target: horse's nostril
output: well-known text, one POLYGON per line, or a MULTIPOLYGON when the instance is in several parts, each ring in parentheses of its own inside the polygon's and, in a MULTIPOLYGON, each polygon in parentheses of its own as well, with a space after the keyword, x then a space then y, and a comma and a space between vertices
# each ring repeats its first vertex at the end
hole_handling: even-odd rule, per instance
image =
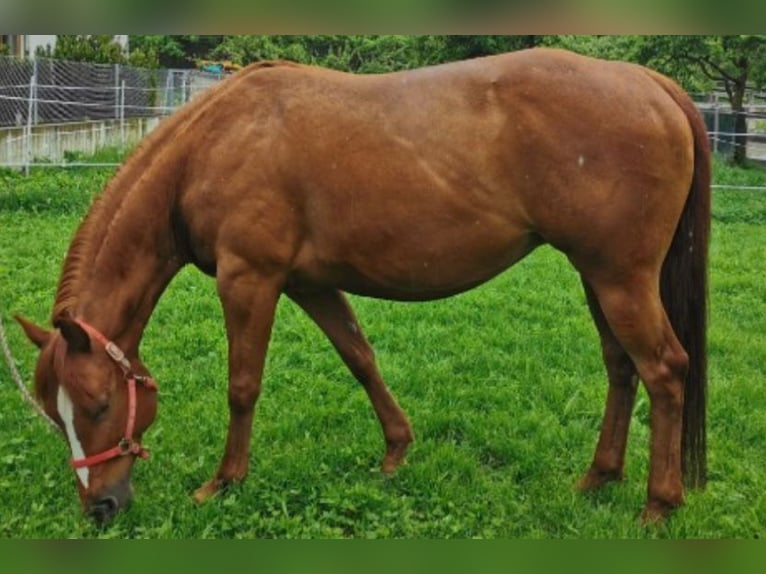
POLYGON ((100 500, 98 504, 104 507, 108 512, 113 513, 117 511, 119 505, 116 497, 112 496, 108 496, 100 500))
POLYGON ((110 520, 117 512, 119 508, 119 503, 116 497, 112 496, 108 496, 101 499, 92 505, 89 513, 91 516, 97 523, 102 524, 110 520))

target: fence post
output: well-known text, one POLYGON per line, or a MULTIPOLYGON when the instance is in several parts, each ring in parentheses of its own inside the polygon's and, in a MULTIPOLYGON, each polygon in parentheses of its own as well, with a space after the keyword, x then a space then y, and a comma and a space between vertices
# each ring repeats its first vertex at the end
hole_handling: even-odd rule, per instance
POLYGON ((25 175, 29 175, 32 151, 32 147, 31 143, 32 137, 32 123, 33 117, 34 95, 36 91, 37 78, 36 73, 36 66, 33 71, 33 74, 30 79, 29 96, 27 114, 27 123, 25 129, 24 162, 25 166, 24 169, 25 175))
POLYGON ((719 100, 718 93, 714 93, 714 126, 713 130, 715 134, 713 140, 713 149, 714 153, 718 154, 718 147, 720 127, 719 100))
POLYGON ((115 64, 114 68, 115 72, 115 83, 114 87, 115 95, 115 113, 114 117, 116 120, 119 119, 119 115, 120 95, 119 91, 120 85, 120 64, 115 64))
POLYGON ((120 95, 120 131, 121 145, 123 149, 125 146, 125 80, 122 80, 121 84, 120 95))
POLYGON ((39 78, 38 69, 38 60, 36 57, 33 61, 33 76, 36 80, 34 89, 33 112, 33 125, 38 125, 39 121, 38 108, 39 104, 38 99, 39 99, 38 92, 38 85, 37 78, 39 78))
POLYGON ((163 106, 162 115, 169 115, 169 110, 172 105, 174 93, 174 72, 170 70, 167 73, 165 85, 165 92, 163 100, 163 106))
POLYGON ((188 71, 182 71, 182 103, 184 104, 188 102, 190 98, 189 94, 187 93, 189 89, 188 75, 188 71))

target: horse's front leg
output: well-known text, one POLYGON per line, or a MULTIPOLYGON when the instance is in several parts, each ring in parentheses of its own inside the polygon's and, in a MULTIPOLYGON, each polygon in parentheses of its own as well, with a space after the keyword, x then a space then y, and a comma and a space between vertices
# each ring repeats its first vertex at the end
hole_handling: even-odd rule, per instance
POLYGON ((255 404, 259 396, 265 359, 276 307, 282 287, 281 277, 264 277, 246 266, 227 269, 218 267, 217 284, 224 312, 229 348, 228 362, 229 370, 228 400, 230 417, 225 451, 219 468, 215 476, 196 491, 193 497, 200 503, 232 483, 243 480, 248 472, 249 450, 255 404))
POLYGON ((413 438, 411 426, 405 414, 389 391, 378 370, 373 350, 366 338, 346 298, 342 292, 332 289, 320 289, 313 291, 288 291, 287 295, 303 308, 328 337, 351 372, 363 386, 368 395, 379 420, 386 440, 386 454, 381 466, 382 472, 391 473, 403 462, 405 454, 413 438))

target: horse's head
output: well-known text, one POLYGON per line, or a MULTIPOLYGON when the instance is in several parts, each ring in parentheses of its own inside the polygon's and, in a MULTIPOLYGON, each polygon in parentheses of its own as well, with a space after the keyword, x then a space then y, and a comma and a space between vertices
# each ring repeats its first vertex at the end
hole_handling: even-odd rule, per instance
POLYGON ((29 339, 41 350, 35 373, 35 388, 38 399, 45 411, 63 431, 72 453, 71 464, 76 472, 79 495, 84 511, 100 523, 104 523, 129 504, 132 493, 130 474, 136 456, 147 456, 139 442, 143 433, 153 421, 156 413, 156 396, 154 384, 137 358, 126 359, 117 347, 110 343, 97 331, 85 323, 69 318, 56 320, 56 331, 47 331, 21 318, 17 318, 29 339))

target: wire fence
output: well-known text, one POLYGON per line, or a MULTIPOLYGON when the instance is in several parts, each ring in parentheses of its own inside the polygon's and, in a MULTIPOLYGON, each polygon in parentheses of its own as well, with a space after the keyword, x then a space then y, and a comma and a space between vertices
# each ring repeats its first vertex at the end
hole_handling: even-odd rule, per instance
POLYGON ((119 64, 105 65, 40 58, 26 60, 0 56, 0 166, 28 169, 37 165, 54 166, 71 165, 66 156, 74 152, 91 153, 103 147, 128 147, 134 144, 153 128, 158 121, 221 79, 224 75, 194 70, 144 69, 119 64))
POLYGON ((733 112, 727 100, 717 93, 709 94, 705 101, 696 103, 704 118, 713 151, 725 155, 732 153, 735 147, 745 147, 748 157, 766 162, 766 97, 759 95, 751 96, 751 101, 743 112, 733 112), (741 116, 744 120, 745 131, 741 133, 736 132, 736 122, 741 116))
MULTIPOLYGON (((746 112, 733 112, 728 102, 721 98, 719 94, 712 94, 709 102, 697 103, 698 107, 705 121, 711 146, 714 153, 726 156, 731 156, 736 148, 745 148, 745 157, 766 164, 766 104, 754 102, 748 105, 746 112), (735 124, 738 116, 744 116, 746 131, 742 133, 735 132, 735 124)), ((712 189, 751 191, 766 192, 766 187, 762 186, 734 185, 714 184, 712 189)))
POLYGON ((146 69, 117 64, 96 64, 40 58, 21 60, 10 57, 0 57, 0 128, 31 124, 57 123, 167 115, 199 92, 221 79, 222 75, 194 70, 146 69))
MULTIPOLYGON (((107 65, 66 61, 45 58, 21 59, 0 56, 0 166, 28 170, 32 167, 56 167, 81 165, 114 166, 119 164, 85 162, 81 158, 107 147, 128 148, 135 144, 157 125, 160 120, 221 79, 225 75, 195 70, 143 69, 119 64, 107 65)), ((704 118, 713 150, 722 154, 731 154, 736 146, 746 146, 747 157, 766 162, 766 97, 754 95, 745 113, 746 133, 735 133, 736 114, 721 93, 712 93, 694 97, 704 118)))

